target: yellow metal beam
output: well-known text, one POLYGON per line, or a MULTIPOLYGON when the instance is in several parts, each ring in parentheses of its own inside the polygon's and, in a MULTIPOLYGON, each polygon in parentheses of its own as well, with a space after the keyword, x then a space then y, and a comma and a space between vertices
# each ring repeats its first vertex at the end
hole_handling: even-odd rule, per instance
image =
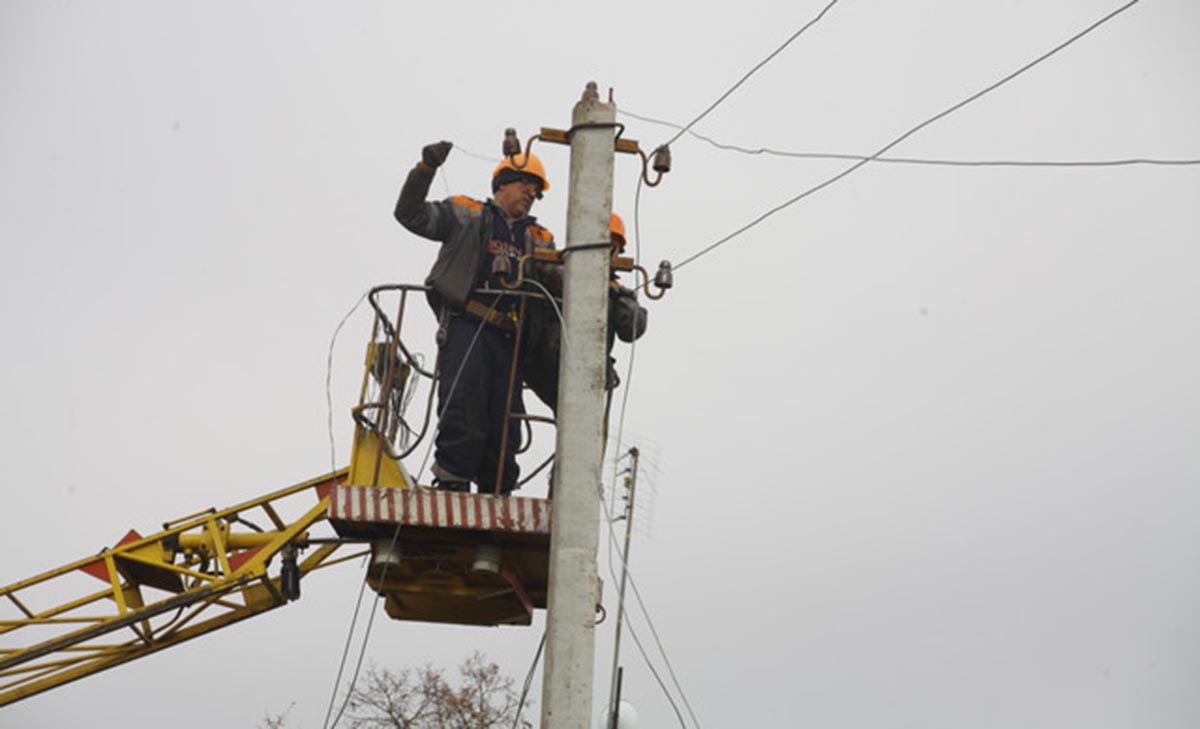
MULTIPOLYGON (((133 534, 116 547, 0 589, 0 605, 10 614, 0 614, 0 706, 149 654, 286 604, 279 577, 267 574, 268 562, 287 546, 308 547, 312 530, 327 521, 328 489, 346 479, 348 468, 223 510, 210 510, 173 522, 165 531, 143 538, 133 534), (277 529, 270 531, 240 531, 250 519, 264 519, 277 529), (93 587, 97 576, 108 586, 98 591, 93 587)), ((336 541, 314 545, 297 566, 301 575, 349 558, 332 559, 340 545, 336 541)))

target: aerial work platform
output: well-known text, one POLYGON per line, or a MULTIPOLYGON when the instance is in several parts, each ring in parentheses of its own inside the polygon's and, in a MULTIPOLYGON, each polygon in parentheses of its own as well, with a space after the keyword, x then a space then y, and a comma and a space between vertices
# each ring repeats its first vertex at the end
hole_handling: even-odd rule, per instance
POLYGON ((386 598, 385 608, 392 619, 473 625, 530 625, 534 610, 547 604, 551 506, 548 499, 478 495, 434 490, 420 484, 402 463, 429 431, 436 378, 400 342, 399 329, 384 316, 376 298, 383 291, 400 291, 400 314, 406 293, 421 287, 387 285, 371 291, 377 315, 368 345, 359 402, 351 411, 355 426, 349 466, 223 509, 210 508, 163 524, 161 531, 145 536, 131 529, 112 546, 30 578, 0 586, 0 707, 153 653, 299 600, 302 580, 316 570, 369 557, 366 584, 386 598), (428 381, 423 423, 405 420, 405 407, 419 379, 428 381))
POLYGON ((530 625, 534 609, 546 606, 552 502, 543 498, 501 497, 424 489, 338 485, 330 491, 329 520, 341 538, 372 542, 372 557, 367 577, 368 586, 386 597, 386 612, 394 619, 482 625, 530 625))

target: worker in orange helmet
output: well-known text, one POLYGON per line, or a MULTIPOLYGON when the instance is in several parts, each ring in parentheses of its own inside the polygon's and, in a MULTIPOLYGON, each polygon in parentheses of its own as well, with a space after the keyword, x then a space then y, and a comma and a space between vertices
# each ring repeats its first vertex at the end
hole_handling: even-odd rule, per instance
MULTIPOLYGON (((561 349, 561 328, 557 313, 543 303, 527 310, 525 336, 523 340, 522 375, 525 382, 539 399, 556 413, 559 379, 559 361, 561 349)), ((606 389, 612 391, 619 383, 611 353, 616 338, 629 343, 641 337, 647 326, 648 311, 637 303, 635 293, 619 284, 614 273, 610 277, 608 315, 606 389)), ((624 223, 620 216, 613 212, 610 221, 611 256, 615 257, 623 253, 626 244, 624 223)))
MULTIPOLYGON (((439 318, 438 390, 440 418, 435 443, 435 461, 432 470, 437 488, 466 492, 476 482, 479 492, 508 495, 517 485, 519 469, 515 456, 521 445, 521 430, 509 416, 525 413, 519 385, 509 394, 510 375, 513 365, 519 297, 504 295, 504 283, 514 281, 521 257, 538 248, 554 249, 554 237, 529 214, 534 204, 551 187, 542 162, 533 155, 505 159, 493 171, 491 185, 493 197, 483 202, 460 195, 440 201, 426 201, 437 168, 445 161, 453 145, 444 141, 423 147, 421 161, 408 173, 395 208, 395 219, 413 234, 442 243, 426 282, 429 302, 439 318)), ((525 277, 536 280, 561 295, 561 271, 558 267, 528 265, 525 277)))

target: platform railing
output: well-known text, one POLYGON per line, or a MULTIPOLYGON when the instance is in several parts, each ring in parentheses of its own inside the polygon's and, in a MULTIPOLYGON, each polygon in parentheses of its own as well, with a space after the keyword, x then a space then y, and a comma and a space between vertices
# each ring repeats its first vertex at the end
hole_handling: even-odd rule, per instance
MULTIPOLYGON (((375 486, 390 485, 402 488, 416 486, 416 480, 403 463, 436 428, 438 366, 430 366, 404 342, 404 318, 410 307, 412 294, 426 294, 429 286, 410 284, 383 284, 371 288, 366 297, 374 316, 366 353, 358 403, 351 411, 356 429, 350 469, 350 483, 375 486), (428 386, 419 425, 409 417, 408 410, 423 382, 428 386), (390 296, 394 302, 384 300, 390 296)), ((520 332, 526 303, 532 299, 546 300, 546 295, 538 291, 480 289, 472 293, 481 296, 505 296, 519 300, 522 314, 517 321, 517 347, 520 348, 520 332)), ((513 414, 510 405, 509 419, 519 421, 525 433, 518 455, 528 452, 533 442, 533 423, 555 425, 552 417, 527 413, 513 414)), ((553 460, 552 454, 524 477, 517 485, 523 485, 543 471, 553 460)), ((524 387, 517 371, 511 375, 507 402, 512 403, 514 389, 524 387)), ((500 449, 497 472, 502 473, 504 448, 500 449)))

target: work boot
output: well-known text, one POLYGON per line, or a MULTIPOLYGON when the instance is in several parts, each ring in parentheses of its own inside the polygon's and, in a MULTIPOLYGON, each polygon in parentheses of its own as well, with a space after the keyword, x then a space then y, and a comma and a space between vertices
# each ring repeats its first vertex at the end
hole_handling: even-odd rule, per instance
POLYGON ((435 462, 431 469, 433 477, 433 484, 434 488, 441 490, 464 493, 469 493, 470 489, 470 481, 447 470, 435 462))

